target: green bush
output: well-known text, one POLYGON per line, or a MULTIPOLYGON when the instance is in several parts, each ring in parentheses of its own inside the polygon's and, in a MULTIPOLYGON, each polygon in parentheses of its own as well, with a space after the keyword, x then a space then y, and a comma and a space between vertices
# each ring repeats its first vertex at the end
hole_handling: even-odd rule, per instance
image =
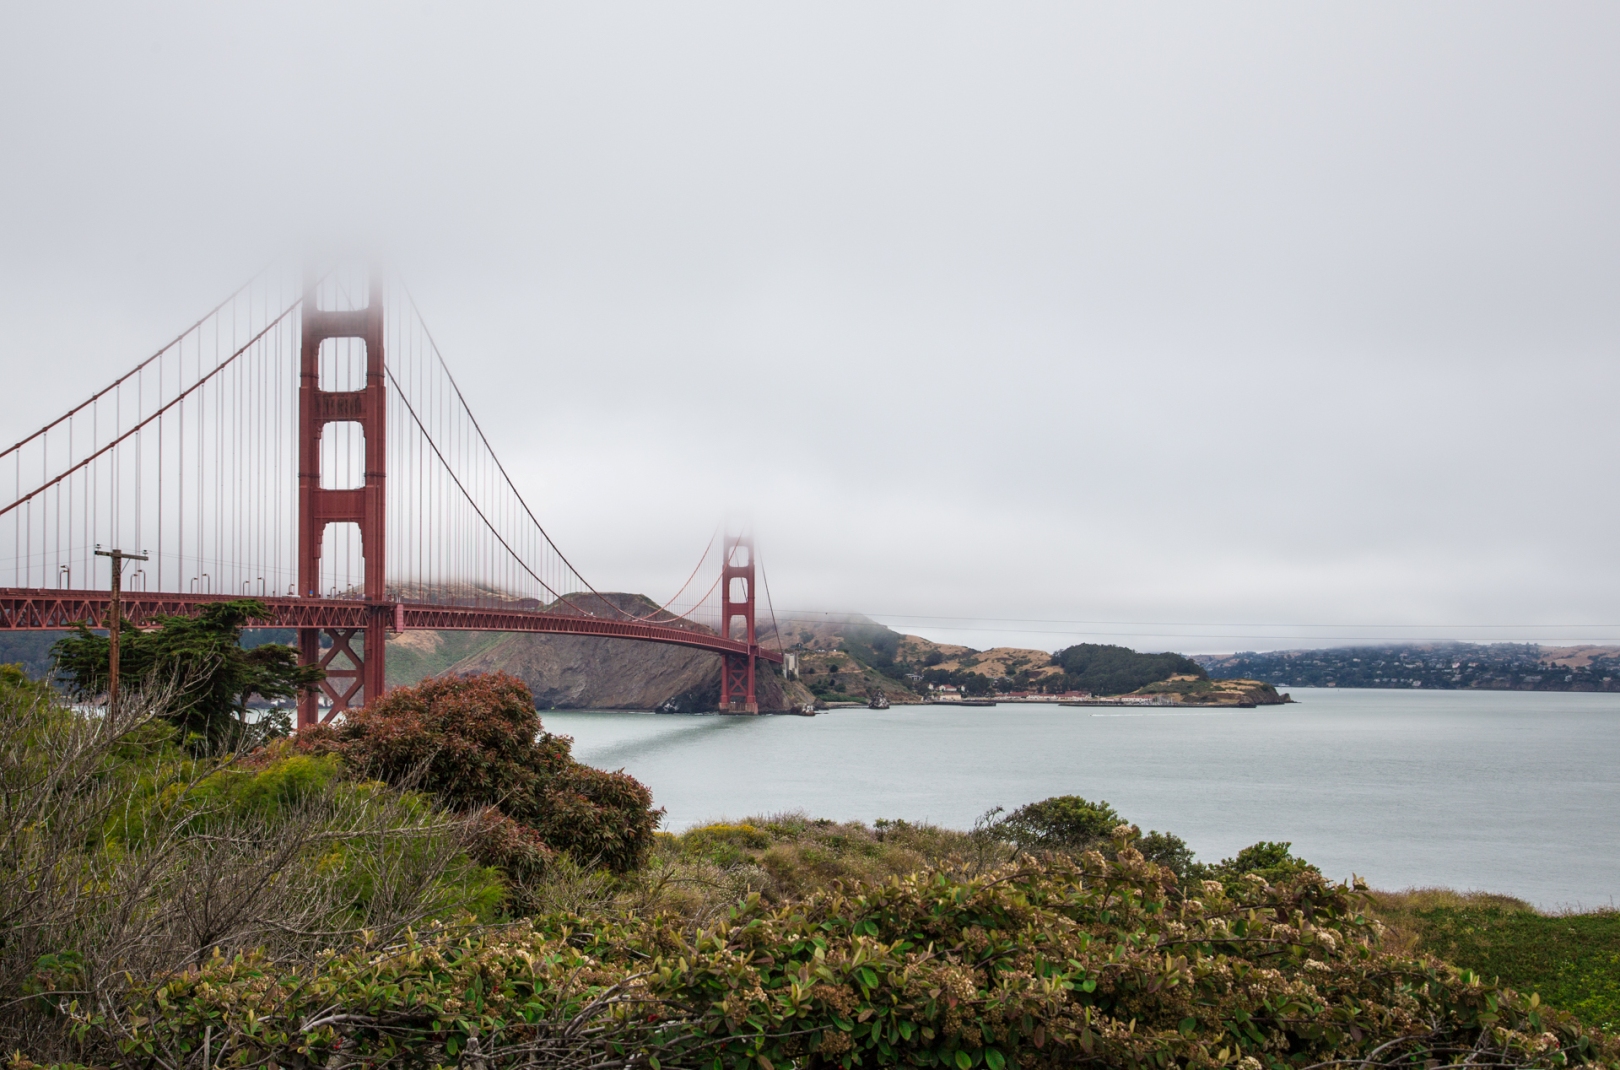
POLYGON ((1053 797, 1026 805, 1012 812, 1001 823, 1001 832, 1024 849, 1084 851, 1108 842, 1115 828, 1126 822, 1107 802, 1092 802, 1077 795, 1053 797))
POLYGON ((1318 872, 1312 864, 1291 854, 1291 844, 1286 842, 1261 841, 1239 851, 1235 857, 1213 864, 1191 864, 1188 875, 1195 879, 1211 879, 1220 881, 1232 888, 1251 875, 1273 882, 1289 879, 1299 874, 1318 872))
POLYGON ((1151 831, 1134 843, 1136 848, 1150 861, 1165 867, 1175 874, 1180 882, 1184 884, 1195 877, 1196 864, 1194 853, 1181 838, 1172 834, 1151 831))
POLYGON ((1212 864, 1197 863, 1194 853, 1181 838, 1170 833, 1152 831, 1142 836, 1106 801, 1093 802, 1080 796, 1054 796, 1022 807, 990 824, 989 830, 1025 851, 1055 852, 1076 855, 1092 850, 1111 851, 1110 841, 1123 834, 1146 859, 1170 870, 1181 884, 1211 879, 1233 886, 1249 873, 1270 881, 1278 881, 1315 868, 1290 854, 1290 843, 1261 842, 1242 849, 1236 857, 1212 864))
POLYGON ((204 807, 216 803, 237 815, 271 818, 285 814, 289 809, 314 797, 330 786, 342 773, 341 762, 334 756, 322 756, 290 752, 280 748, 280 753, 270 752, 253 765, 240 765, 222 769, 201 782, 196 793, 197 802, 204 807))

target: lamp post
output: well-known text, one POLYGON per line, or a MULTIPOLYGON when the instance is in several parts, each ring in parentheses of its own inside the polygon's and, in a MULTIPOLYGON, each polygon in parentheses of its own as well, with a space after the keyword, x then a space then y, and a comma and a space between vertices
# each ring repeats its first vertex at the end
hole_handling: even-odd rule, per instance
POLYGON ((119 654, 121 575, 123 565, 126 560, 148 561, 148 555, 128 553, 115 549, 108 551, 96 549, 94 555, 109 557, 111 566, 111 594, 108 625, 109 633, 109 672, 108 717, 115 713, 119 684, 119 654))

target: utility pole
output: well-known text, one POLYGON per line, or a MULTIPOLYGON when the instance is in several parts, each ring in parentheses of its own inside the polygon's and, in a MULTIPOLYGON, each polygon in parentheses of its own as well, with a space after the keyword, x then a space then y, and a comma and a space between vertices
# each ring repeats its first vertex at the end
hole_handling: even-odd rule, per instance
POLYGON ((111 595, 108 625, 110 645, 109 654, 109 692, 107 713, 110 718, 115 712, 118 695, 119 681, 120 618, 121 574, 123 565, 126 560, 148 561, 148 555, 127 553, 117 549, 106 551, 96 549, 94 555, 109 557, 111 566, 111 595))

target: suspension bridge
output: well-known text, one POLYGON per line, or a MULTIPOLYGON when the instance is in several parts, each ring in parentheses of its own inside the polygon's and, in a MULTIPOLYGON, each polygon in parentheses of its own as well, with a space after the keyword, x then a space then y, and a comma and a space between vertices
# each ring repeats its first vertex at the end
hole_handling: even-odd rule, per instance
POLYGON ((0 593, 0 630, 105 627, 112 607, 107 547, 145 556, 123 579, 120 620, 150 628, 166 615, 193 615, 209 604, 251 596, 269 607, 268 627, 296 629, 300 660, 326 670, 322 685, 298 703, 300 728, 335 716, 384 693, 386 638, 409 629, 498 631, 591 636, 681 645, 720 656, 720 710, 757 714, 756 662, 782 662, 782 654, 759 645, 756 630, 756 578, 763 574, 750 535, 717 531, 684 585, 654 610, 626 609, 585 580, 547 534, 493 450, 406 288, 374 271, 294 274, 267 269, 130 371, 0 454, 0 593))

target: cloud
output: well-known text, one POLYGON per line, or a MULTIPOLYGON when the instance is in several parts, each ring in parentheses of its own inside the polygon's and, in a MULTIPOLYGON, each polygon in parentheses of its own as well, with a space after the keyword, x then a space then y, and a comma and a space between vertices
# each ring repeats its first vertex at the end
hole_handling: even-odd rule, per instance
POLYGON ((1278 621, 1608 625, 1620 584, 1613 562, 1617 302, 1617 15, 1609 5, 1123 7, 493 5, 11 6, 0 19, 0 358, 9 375, 0 420, 15 435, 156 347, 270 257, 319 246, 384 252, 405 275, 493 439, 559 541, 596 584, 655 592, 678 585, 722 512, 752 514, 779 603, 800 607, 1026 619, 1212 621, 1237 637, 1278 621))

